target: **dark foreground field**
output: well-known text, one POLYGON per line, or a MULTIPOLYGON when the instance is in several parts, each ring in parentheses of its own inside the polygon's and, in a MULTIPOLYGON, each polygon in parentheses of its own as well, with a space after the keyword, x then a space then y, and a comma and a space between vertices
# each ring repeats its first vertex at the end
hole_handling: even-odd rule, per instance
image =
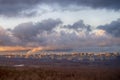
POLYGON ((89 66, 90 67, 85 66, 81 67, 83 66, 79 67, 0 67, 0 80, 120 80, 120 68, 116 68, 110 67, 112 68, 104 67, 97 67, 89 66))

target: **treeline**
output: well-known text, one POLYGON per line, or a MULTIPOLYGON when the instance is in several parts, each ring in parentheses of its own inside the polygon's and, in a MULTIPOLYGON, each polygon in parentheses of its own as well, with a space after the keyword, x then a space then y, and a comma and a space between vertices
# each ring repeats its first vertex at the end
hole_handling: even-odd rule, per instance
POLYGON ((0 67, 0 80, 120 80, 120 69, 118 68, 106 68, 90 67, 81 67, 77 68, 69 67, 43 67, 39 68, 31 67, 0 67))

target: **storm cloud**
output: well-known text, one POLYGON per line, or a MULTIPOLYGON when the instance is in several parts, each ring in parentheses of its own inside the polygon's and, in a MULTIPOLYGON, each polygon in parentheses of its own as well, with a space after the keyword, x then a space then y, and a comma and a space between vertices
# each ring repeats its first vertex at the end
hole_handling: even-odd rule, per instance
POLYGON ((30 15, 28 16, 33 15, 37 12, 32 9, 36 9, 37 6, 40 5, 44 4, 49 5, 51 6, 55 4, 56 5, 62 7, 60 8, 65 8, 65 7, 69 9, 70 6, 74 6, 81 7, 79 6, 85 7, 89 7, 97 9, 96 8, 104 9, 102 8, 107 9, 119 10, 120 8, 120 1, 118 0, 0 0, 0 15, 11 16, 19 15, 19 16, 23 14, 26 15, 30 15), (27 13, 23 13, 26 11, 27 11, 27 13))
POLYGON ((109 24, 98 26, 98 28, 104 30, 108 33, 115 37, 120 37, 120 19, 119 19, 115 21, 113 21, 109 24))

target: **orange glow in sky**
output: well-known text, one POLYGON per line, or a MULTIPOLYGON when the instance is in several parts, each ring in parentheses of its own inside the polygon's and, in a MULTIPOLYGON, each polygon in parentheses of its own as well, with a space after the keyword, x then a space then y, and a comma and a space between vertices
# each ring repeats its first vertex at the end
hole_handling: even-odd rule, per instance
POLYGON ((30 50, 31 48, 32 47, 28 47, 16 46, 0 46, 0 51, 15 51, 26 50, 30 50))
POLYGON ((96 30, 95 33, 96 36, 101 36, 105 35, 105 31, 103 30, 96 30))

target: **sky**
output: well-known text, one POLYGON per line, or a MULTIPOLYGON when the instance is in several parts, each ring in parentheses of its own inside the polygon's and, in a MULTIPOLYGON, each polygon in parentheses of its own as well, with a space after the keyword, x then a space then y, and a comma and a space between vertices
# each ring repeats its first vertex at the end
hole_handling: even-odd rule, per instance
POLYGON ((0 46, 4 47, 5 46, 12 46, 33 47, 39 47, 51 49, 71 49, 85 47, 111 47, 116 46, 120 47, 120 0, 0 0, 0 46))

